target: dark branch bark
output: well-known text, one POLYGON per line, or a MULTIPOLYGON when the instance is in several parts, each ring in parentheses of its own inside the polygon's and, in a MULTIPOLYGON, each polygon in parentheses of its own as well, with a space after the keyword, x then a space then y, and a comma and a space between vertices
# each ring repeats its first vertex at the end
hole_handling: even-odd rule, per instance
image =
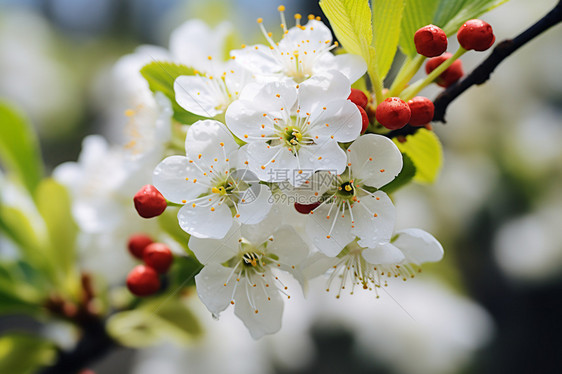
POLYGON ((109 336, 106 331, 104 324, 102 320, 97 319, 83 325, 83 336, 73 350, 69 352, 60 351, 56 362, 53 366, 44 368, 41 374, 75 374, 86 367, 93 362, 100 358, 105 356, 111 350, 116 346, 113 340, 109 336))
POLYGON ((474 85, 479 85, 485 82, 489 79, 491 74, 501 62, 515 51, 546 30, 562 21, 562 0, 553 8, 553 9, 537 22, 517 36, 513 39, 500 42, 493 50, 491 54, 476 68, 470 74, 460 81, 444 90, 434 101, 435 108, 435 112, 433 121, 439 121, 445 123, 445 115, 448 105, 460 95, 469 88, 474 85))

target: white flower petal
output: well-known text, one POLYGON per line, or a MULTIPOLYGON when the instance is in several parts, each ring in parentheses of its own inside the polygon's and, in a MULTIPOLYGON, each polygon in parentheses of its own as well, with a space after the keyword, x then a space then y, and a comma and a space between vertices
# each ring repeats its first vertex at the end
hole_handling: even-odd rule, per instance
POLYGON ((263 220, 268 214, 271 208, 272 204, 270 200, 271 194, 269 187, 264 185, 257 184, 257 180, 254 186, 250 187, 242 194, 240 202, 238 204, 238 215, 239 213, 238 221, 245 224, 256 224, 263 220))
POLYGON ((344 75, 349 79, 350 83, 353 83, 363 76, 366 72, 367 66, 363 58, 357 55, 351 54, 343 54, 335 56, 334 61, 334 66, 331 68, 338 71, 344 75))
POLYGON ((244 47, 246 48, 231 51, 231 56, 234 57, 237 63, 256 73, 267 75, 275 74, 281 71, 282 67, 277 60, 269 47, 261 44, 244 47))
POLYGON ((256 107, 245 101, 237 100, 232 103, 227 110, 225 120, 232 132, 241 139, 246 142, 256 142, 254 141, 264 142, 275 133, 274 123, 270 116, 263 116, 264 112, 262 108, 256 107))
MULTIPOLYGON (((235 300, 235 315, 241 319, 254 339, 258 339, 267 334, 272 334, 280 330, 284 305, 282 298, 277 289, 271 287, 267 288, 260 284, 256 287, 249 286, 247 281, 241 281, 236 291, 235 300), (251 300, 247 299, 249 293, 251 300), (267 294, 264 292, 267 289, 267 294)), ((267 275, 265 279, 255 276, 254 281, 262 283, 267 282, 271 284, 275 284, 272 278, 267 275)))
POLYGON ((225 84, 230 94, 233 95, 233 99, 236 99, 241 93, 244 87, 253 81, 252 73, 241 65, 232 60, 230 60, 225 67, 226 76, 225 77, 225 84))
POLYGON ((323 22, 315 20, 310 20, 302 27, 304 28, 294 27, 290 28, 287 33, 280 42, 279 48, 284 49, 288 47, 294 47, 300 45, 303 50, 316 50, 331 44, 332 40, 332 35, 330 30, 323 22))
POLYGON ((282 182, 286 180, 292 180, 293 175, 293 171, 297 169, 297 159, 288 149, 283 146, 270 146, 266 143, 261 143, 253 142, 244 147, 249 169, 256 174, 259 179, 263 181, 274 182, 282 182))
POLYGON ((169 46, 171 54, 181 63, 205 72, 211 72, 212 64, 209 64, 208 56, 210 56, 219 61, 224 60, 224 45, 227 37, 232 31, 232 26, 226 22, 221 23, 213 30, 207 24, 200 20, 195 19, 186 22, 171 32, 169 46))
POLYGON ((379 265, 385 265, 398 264, 402 262, 405 258, 404 254, 396 247, 392 244, 388 243, 384 243, 373 248, 367 248, 362 251, 362 255, 365 260, 372 264, 379 265))
POLYGON ((442 259, 444 251, 440 243, 430 234, 423 230, 414 228, 402 230, 397 232, 397 239, 392 243, 403 252, 407 260, 417 264, 440 261, 442 259))
POLYGON ((232 154, 237 151, 239 147, 230 132, 225 125, 218 121, 214 120, 201 120, 190 126, 187 132, 185 143, 187 157, 200 165, 206 169, 213 169, 209 166, 214 165, 215 170, 219 166, 218 171, 228 170, 230 163, 225 160, 231 158, 232 154))
POLYGON ((363 184, 374 187, 379 188, 391 182, 400 172, 403 165, 402 156, 396 145, 388 138, 380 135, 370 134, 366 134, 356 139, 348 149, 350 163, 353 176, 363 184))
POLYGON ((307 233, 312 240, 314 245, 322 252, 328 256, 332 257, 337 256, 346 245, 355 239, 355 235, 350 232, 351 221, 349 213, 341 217, 341 211, 337 211, 335 206, 328 216, 330 204, 326 203, 315 209, 309 217, 306 227, 307 233))
POLYGON ((348 100, 337 100, 325 104, 324 108, 320 108, 313 112, 310 118, 311 126, 309 131, 312 137, 318 136, 320 143, 329 140, 334 140, 340 142, 349 142, 355 140, 360 134, 362 126, 361 114, 355 104, 348 100))
POLYGON ((206 265, 209 264, 220 264, 230 259, 238 253, 240 233, 240 224, 234 223, 224 238, 220 239, 198 238, 192 235, 189 240, 189 248, 192 250, 199 262, 206 265))
POLYGON ((360 246, 373 248, 382 243, 389 242, 393 232, 396 214, 394 205, 388 196, 383 191, 377 191, 373 194, 362 196, 352 205, 352 212, 354 220, 354 227, 351 231, 361 239, 358 242, 360 246))
POLYGON ((186 75, 177 77, 174 83, 174 89, 176 101, 180 106, 189 112, 206 117, 213 117, 220 113, 222 113, 228 104, 229 100, 213 80, 207 77, 198 75, 189 76, 186 75))
POLYGON ((311 77, 301 84, 299 86, 298 92, 299 104, 301 111, 311 113, 320 108, 333 101, 346 100, 351 92, 351 85, 348 79, 342 74, 336 71, 328 71, 311 77))
POLYGON ((305 260, 309 252, 307 244, 302 239, 293 227, 288 225, 283 225, 273 234, 273 240, 269 243, 267 248, 268 252, 272 253, 278 256, 279 263, 289 265, 296 265, 305 260))
POLYGON ((217 315, 224 310, 230 305, 233 289, 236 283, 236 279, 231 279, 231 281, 227 283, 226 282, 232 270, 221 265, 212 263, 205 266, 195 277, 196 287, 198 295, 209 311, 215 315, 217 315))
POLYGON ((333 141, 326 141, 321 144, 312 146, 302 147, 299 152, 300 165, 302 169, 315 171, 320 170, 327 170, 337 175, 343 173, 346 167, 346 153, 339 146, 337 142, 333 141))
POLYGON ((153 171, 153 184, 163 195, 167 200, 179 204, 193 199, 208 190, 207 186, 193 181, 206 179, 199 170, 192 163, 191 165, 186 157, 177 155, 168 157, 159 163, 153 171))
POLYGON ((283 217, 280 213, 279 209, 273 209, 274 207, 271 208, 267 216, 260 222, 256 224, 247 224, 241 225, 241 230, 242 236, 250 242, 256 245, 260 245, 266 242, 271 235, 273 235, 277 228, 281 226, 283 217))
POLYGON ((224 238, 231 227, 233 222, 232 214, 229 207, 224 204, 213 204, 214 212, 210 206, 199 206, 185 205, 178 211, 178 219, 180 227, 189 234, 202 238, 212 238, 217 239, 224 238))

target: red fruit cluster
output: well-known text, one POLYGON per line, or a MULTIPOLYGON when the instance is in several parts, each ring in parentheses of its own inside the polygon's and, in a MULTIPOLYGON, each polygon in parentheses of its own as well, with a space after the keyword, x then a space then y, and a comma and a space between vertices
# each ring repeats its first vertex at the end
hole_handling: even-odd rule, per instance
MULTIPOLYGON (((440 86, 444 87, 448 87, 458 81, 464 74, 461 60, 455 60, 446 70, 439 75, 435 82, 440 86)), ((429 74, 434 70, 442 63, 453 56, 449 53, 444 53, 443 55, 429 59, 425 66, 426 73, 429 74)))
POLYGON ((167 201, 163 196, 154 186, 150 185, 145 185, 135 194, 134 199, 134 204, 135 208, 140 216, 144 218, 150 218, 158 216, 163 213, 167 206, 167 201))
POLYGON ((369 119, 365 109, 368 103, 368 98, 364 92, 358 89, 352 88, 348 99, 358 106, 357 107, 361 114, 362 120, 362 128, 361 133, 365 132, 369 124, 369 119))
POLYGON ((490 48, 496 40, 491 26, 484 21, 477 19, 473 19, 464 23, 459 29, 457 33, 457 38, 460 45, 466 50, 484 51, 490 48))
POLYGON ((389 97, 377 106, 375 114, 376 120, 385 127, 391 130, 396 130, 402 128, 410 121, 411 111, 407 103, 398 97, 389 97))
POLYGON ((173 256, 171 251, 168 246, 162 243, 153 242, 151 238, 143 234, 135 234, 130 237, 128 244, 128 249, 133 256, 144 261, 145 265, 139 265, 132 269, 127 278, 127 287, 135 296, 147 296, 155 293, 160 289, 160 285, 159 273, 162 274, 168 271, 173 261, 173 256))
POLYGON ((446 51, 448 43, 446 33, 440 28, 431 24, 418 29, 414 35, 414 41, 417 52, 426 57, 435 57, 440 55, 446 51))

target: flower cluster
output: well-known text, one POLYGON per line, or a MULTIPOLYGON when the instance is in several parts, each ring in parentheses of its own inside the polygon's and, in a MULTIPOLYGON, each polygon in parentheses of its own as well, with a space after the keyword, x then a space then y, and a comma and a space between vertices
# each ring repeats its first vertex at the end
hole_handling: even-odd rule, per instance
MULTIPOLYGON (((283 6, 279 8, 284 33, 277 43, 258 18, 258 23, 269 45, 254 45, 231 51, 229 62, 217 61, 216 55, 200 60, 193 75, 180 75, 173 81, 176 103, 187 111, 208 118, 191 124, 185 132, 185 154, 166 157, 153 170, 153 185, 170 203, 181 206, 178 213, 179 226, 190 236, 189 248, 204 267, 195 278, 198 295, 212 314, 217 316, 231 304, 254 338, 279 331, 281 324, 284 297, 290 298, 286 277, 294 277, 304 288, 311 277, 328 274, 328 285, 339 279, 338 298, 347 283, 373 289, 385 286, 387 277, 412 278, 422 262, 439 260, 443 253, 441 246, 430 234, 418 229, 395 231, 395 208, 391 199, 382 189, 400 174, 403 164, 402 154, 392 140, 382 135, 365 134, 364 115, 365 102, 354 102, 351 85, 366 73, 366 65, 361 57, 350 54, 331 54, 336 45, 328 27, 312 14, 304 25, 299 14, 295 15, 296 25, 287 29, 283 6)), ((181 27, 191 31, 183 35, 192 43, 200 24, 181 27)))

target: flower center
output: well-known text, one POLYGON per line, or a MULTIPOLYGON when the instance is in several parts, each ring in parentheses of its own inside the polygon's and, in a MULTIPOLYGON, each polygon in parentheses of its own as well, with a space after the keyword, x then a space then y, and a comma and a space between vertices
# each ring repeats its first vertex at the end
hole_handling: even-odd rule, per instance
POLYGON ((234 183, 233 183, 229 181, 225 181, 223 182, 213 187, 212 186, 211 192, 219 195, 224 196, 230 194, 235 187, 234 183))
MULTIPOLYGON (((259 17, 257 21, 262 32, 269 44, 274 57, 281 66, 283 66, 285 73, 291 77, 298 83, 304 81, 312 75, 312 69, 316 61, 325 53, 330 51, 338 46, 338 42, 331 43, 331 40, 311 40, 307 34, 302 34, 302 40, 294 36, 290 36, 291 42, 284 38, 289 32, 284 12, 286 7, 280 5, 278 8, 281 18, 281 27, 283 31, 282 43, 275 43, 272 38, 272 33, 268 32, 263 25, 263 19, 259 17)), ((308 29, 301 24, 302 15, 298 13, 294 15, 296 28, 303 32, 308 29)), ((320 21, 320 18, 311 14, 307 17, 309 21, 320 21)), ((314 30, 314 26, 307 26, 310 31, 314 30)))
POLYGON ((294 127, 289 127, 285 132, 285 141, 290 145, 297 145, 302 141, 303 137, 303 135, 300 130, 294 127))
POLYGON ((339 185, 337 194, 342 197, 347 199, 354 196, 355 194, 355 189, 353 185, 353 181, 347 181, 339 185))
POLYGON ((252 267, 254 268, 261 264, 261 255, 255 252, 247 252, 242 255, 242 257, 243 265, 247 267, 252 267))

